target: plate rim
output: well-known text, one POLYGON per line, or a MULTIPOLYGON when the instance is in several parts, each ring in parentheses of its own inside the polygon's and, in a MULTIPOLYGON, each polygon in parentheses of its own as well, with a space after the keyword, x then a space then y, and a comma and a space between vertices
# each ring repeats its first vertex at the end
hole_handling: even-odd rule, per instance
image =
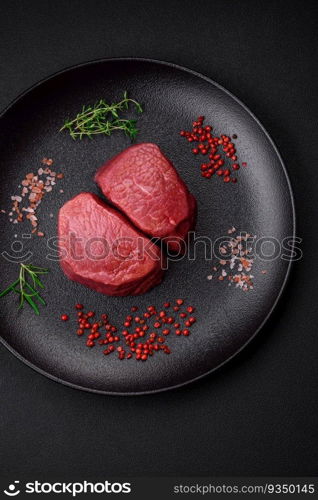
MULTIPOLYGON (((292 224, 293 228, 292 235, 294 239, 296 235, 296 214, 294 193, 288 172, 284 162, 276 144, 261 122, 247 106, 238 98, 228 90, 216 82, 211 78, 206 76, 201 73, 182 65, 167 61, 149 58, 135 57, 114 57, 110 58, 100 58, 87 61, 66 67, 51 74, 38 81, 18 94, 0 113, 0 120, 2 120, 6 113, 18 102, 28 94, 41 85, 56 77, 79 68, 95 64, 100 64, 110 62, 124 61, 135 62, 143 62, 167 66, 190 74, 206 81, 219 89, 230 97, 245 110, 261 129, 273 148, 277 156, 284 174, 289 192, 292 212, 292 224)), ((31 362, 19 353, 0 335, 0 341, 2 345, 20 361, 33 370, 38 373, 53 381, 73 389, 96 394, 108 396, 139 396, 155 394, 177 389, 193 383, 219 370, 241 353, 255 338, 260 332, 271 316, 280 300, 288 282, 293 262, 289 260, 283 283, 280 288, 275 300, 267 315, 259 326, 248 340, 230 356, 217 366, 206 372, 181 383, 147 391, 116 392, 90 388, 69 382, 49 373, 31 362)), ((290 250, 294 251, 294 240, 290 250)))

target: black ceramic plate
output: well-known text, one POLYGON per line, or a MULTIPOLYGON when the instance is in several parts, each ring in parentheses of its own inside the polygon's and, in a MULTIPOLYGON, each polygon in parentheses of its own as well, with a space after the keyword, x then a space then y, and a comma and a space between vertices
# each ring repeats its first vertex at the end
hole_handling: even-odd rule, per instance
MULTIPOLYGON (((59 206, 81 191, 99 192, 92 179, 96 169, 108 159, 130 145, 130 140, 120 133, 107 137, 99 136, 92 140, 73 141, 67 133, 58 133, 66 117, 73 117, 84 104, 92 103, 101 98, 117 101, 125 90, 144 105, 145 112, 138 119, 139 130, 138 142, 155 142, 172 161, 198 202, 198 218, 195 236, 208 236, 213 240, 224 234, 232 226, 260 237, 270 237, 280 241, 294 234, 294 213, 292 193, 286 172, 278 152, 265 130, 248 109, 227 91, 209 79, 191 71, 174 65, 150 60, 116 59, 84 64, 59 73, 35 86, 21 96, 5 111, 0 120, 1 184, 0 208, 9 209, 11 195, 17 193, 17 187, 27 172, 37 171, 42 157, 53 157, 55 170, 65 172, 65 178, 41 206, 39 214, 46 237, 22 238, 30 229, 26 223, 15 225, 9 222, 7 215, 1 214, 1 252, 8 252, 17 257, 30 250, 33 254, 32 263, 51 268, 44 294, 47 304, 38 318, 29 307, 17 312, 17 297, 11 295, 1 299, 1 332, 4 345, 19 358, 41 373, 70 386, 96 392, 116 394, 138 394, 169 389, 197 379, 219 367, 241 350, 260 329, 273 310, 286 281, 290 263, 280 258, 267 262, 256 260, 253 270, 254 290, 245 292, 215 280, 208 281, 213 263, 206 260, 199 244, 195 261, 186 259, 171 263, 162 284, 144 295, 136 297, 110 297, 99 294, 67 279, 56 261, 47 262, 46 255, 56 253, 47 249, 47 238, 56 235, 56 220, 59 206), (59 319, 61 313, 73 311, 75 302, 81 302, 98 313, 107 312, 118 325, 134 304, 144 309, 149 304, 160 304, 178 297, 186 298, 196 309, 197 322, 190 337, 169 336, 167 342, 173 351, 169 356, 161 353, 142 363, 133 359, 119 361, 115 355, 104 356, 100 345, 90 349, 85 346, 85 339, 76 337, 74 320, 63 324, 59 319), (178 135, 181 129, 190 127, 194 118, 202 114, 217 133, 238 134, 236 142, 240 161, 246 161, 249 167, 240 169, 237 184, 227 185, 217 178, 205 179, 200 176, 200 160, 191 154, 191 145, 178 135), (24 248, 20 254, 18 241, 23 242, 24 248), (260 273, 266 267, 267 274, 260 273)), ((1 288, 16 279, 17 265, 0 256, 1 288)))

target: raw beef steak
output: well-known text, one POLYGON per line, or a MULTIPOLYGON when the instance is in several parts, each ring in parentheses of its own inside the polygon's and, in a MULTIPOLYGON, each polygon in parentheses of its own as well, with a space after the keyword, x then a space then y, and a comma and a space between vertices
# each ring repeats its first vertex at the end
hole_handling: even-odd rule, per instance
POLYGON ((157 145, 150 143, 143 143, 129 147, 109 161, 98 170, 95 180, 106 197, 116 206, 140 229, 149 236, 163 238, 173 251, 179 251, 180 245, 175 238, 184 240, 189 230, 194 227, 196 215, 196 200, 189 192, 185 184, 178 174, 171 162, 164 156, 157 145))
POLYGON ((110 295, 134 295, 143 293, 162 281, 163 273, 161 262, 161 253, 158 247, 131 225, 128 219, 112 208, 104 204, 96 195, 88 193, 81 193, 66 203, 59 211, 58 228, 61 267, 67 276, 71 279, 96 290, 96 291, 110 295))

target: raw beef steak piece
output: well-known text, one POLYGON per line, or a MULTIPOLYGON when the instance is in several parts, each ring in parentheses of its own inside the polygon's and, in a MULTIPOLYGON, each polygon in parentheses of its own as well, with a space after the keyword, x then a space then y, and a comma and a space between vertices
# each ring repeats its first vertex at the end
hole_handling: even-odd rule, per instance
POLYGON ((163 274, 160 249, 130 224, 132 223, 116 210, 106 205, 96 195, 88 193, 81 193, 66 203, 59 211, 58 226, 60 257, 61 266, 65 274, 71 279, 105 294, 112 295, 135 295, 143 293, 162 281, 163 274))
POLYGON ((140 229, 149 236, 163 238, 173 251, 178 251, 180 246, 174 239, 178 238, 182 240, 186 238, 188 231, 194 227, 196 216, 196 200, 190 193, 171 162, 164 156, 157 145, 150 143, 144 143, 131 146, 107 162, 96 173, 95 180, 106 197, 116 206, 140 229))

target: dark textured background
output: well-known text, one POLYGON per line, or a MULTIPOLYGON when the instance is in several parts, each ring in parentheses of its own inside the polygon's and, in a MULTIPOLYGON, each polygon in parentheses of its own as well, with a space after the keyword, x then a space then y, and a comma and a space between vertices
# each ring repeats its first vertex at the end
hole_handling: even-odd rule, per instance
POLYGON ((108 0, 28 1, 1 1, 0 30, 0 109, 4 107, 24 89, 52 73, 70 65, 102 57, 137 56, 167 60, 190 67, 211 77, 239 97, 260 119, 276 142, 288 168, 295 194, 299 236, 303 238, 304 259, 295 265, 288 287, 273 317, 255 341, 225 368, 197 383, 177 391, 136 398, 103 397, 76 391, 50 381, 23 365, 1 346, 0 350, 1 450, 1 475, 35 476, 42 471, 47 474, 89 477, 100 474, 145 476, 166 475, 317 475, 318 451, 318 342, 316 285, 318 274, 316 250, 317 238, 318 169, 317 164, 317 9, 314 2, 282 1, 171 1, 161 2, 108 0))

